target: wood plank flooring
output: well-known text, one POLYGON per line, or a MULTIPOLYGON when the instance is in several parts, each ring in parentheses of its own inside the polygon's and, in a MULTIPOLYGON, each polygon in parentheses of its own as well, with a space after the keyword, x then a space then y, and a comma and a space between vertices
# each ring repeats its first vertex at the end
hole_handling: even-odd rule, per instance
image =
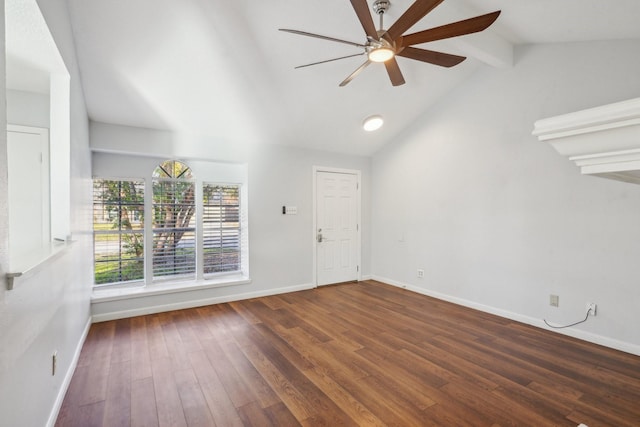
POLYGON ((223 426, 578 426, 640 426, 640 358, 372 281, 324 287, 295 293, 94 324, 91 329, 55 426, 223 426))

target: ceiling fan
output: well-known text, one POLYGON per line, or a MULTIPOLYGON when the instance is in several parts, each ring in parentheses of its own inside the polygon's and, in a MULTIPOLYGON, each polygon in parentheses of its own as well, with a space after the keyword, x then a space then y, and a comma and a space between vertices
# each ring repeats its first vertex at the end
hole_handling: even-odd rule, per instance
POLYGON ((384 30, 383 17, 391 4, 389 0, 374 0, 373 5, 374 12, 379 15, 379 23, 380 29, 376 30, 372 16, 368 8, 367 0, 350 0, 357 16, 366 34, 367 41, 363 44, 293 29, 278 29, 281 31, 350 45, 364 49, 361 53, 354 54, 294 67, 301 68, 367 54, 367 60, 344 80, 340 84, 341 88, 350 82, 363 70, 373 62, 384 63, 386 69, 393 86, 398 86, 406 83, 395 57, 400 56, 445 67, 452 67, 463 61, 466 57, 413 47, 418 44, 460 36, 482 31, 490 26, 500 14, 500 10, 495 12, 410 34, 402 34, 445 0, 416 0, 397 20, 390 28, 384 30))

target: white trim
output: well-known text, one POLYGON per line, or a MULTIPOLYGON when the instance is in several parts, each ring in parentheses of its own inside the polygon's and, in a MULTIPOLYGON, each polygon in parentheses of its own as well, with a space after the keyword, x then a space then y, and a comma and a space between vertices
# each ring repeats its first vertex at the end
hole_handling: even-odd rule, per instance
POLYGON ((203 212, 203 186, 204 182, 198 179, 195 183, 195 201, 196 209, 195 213, 196 221, 195 234, 196 262, 196 280, 204 280, 204 235, 203 212))
POLYGON ((587 133, 640 124, 640 98, 635 98, 624 101, 596 107, 542 119, 535 121, 533 135, 537 136, 542 141, 587 133))
POLYGON ((164 312, 229 302, 269 296, 312 289, 316 287, 313 283, 300 285, 259 291, 236 294, 216 297, 199 299, 175 303, 151 306, 100 314, 94 314, 92 318, 94 323, 106 321, 164 312))
POLYGON ((143 280, 145 284, 149 284, 153 283, 153 178, 150 177, 144 180, 144 205, 143 209, 144 215, 144 243, 143 250, 144 276, 143 280))
POLYGON ((640 97, 620 102, 535 121, 533 133, 541 141, 547 142, 560 154, 567 157, 579 167, 582 173, 633 183, 640 184, 640 97))
MULTIPOLYGON (((206 289, 249 284, 253 281, 250 278, 242 276, 232 276, 226 275, 216 279, 209 279, 185 281, 179 281, 173 280, 164 282, 155 282, 149 285, 107 288, 108 285, 95 289, 91 297, 91 303, 97 303, 147 297, 151 296, 175 293, 179 293, 206 289)), ((134 282, 137 284, 142 282, 134 282)))
POLYGON ((523 323, 546 330, 557 333, 618 350, 640 356, 640 345, 621 341, 600 335, 574 329, 559 330, 555 329, 551 329, 546 326, 543 320, 500 309, 460 298, 444 294, 419 287, 402 283, 388 278, 372 275, 374 280, 411 291, 420 294, 474 309, 523 323))
POLYGON ((89 317, 79 341, 77 345, 72 359, 59 390, 55 401, 46 424, 47 427, 54 427, 56 422, 66 394, 77 366, 81 352, 89 332, 92 322, 92 318, 89 317))
POLYGON ((362 212, 361 205, 362 193, 361 170, 339 168, 318 166, 313 165, 312 171, 312 202, 313 226, 311 231, 312 247, 312 274, 314 286, 318 286, 317 267, 317 248, 316 241, 317 219, 317 176, 318 172, 324 172, 348 174, 356 176, 357 183, 356 198, 356 218, 357 224, 356 241, 357 245, 356 252, 356 262, 359 267, 357 273, 356 280, 361 281, 362 277, 362 212))

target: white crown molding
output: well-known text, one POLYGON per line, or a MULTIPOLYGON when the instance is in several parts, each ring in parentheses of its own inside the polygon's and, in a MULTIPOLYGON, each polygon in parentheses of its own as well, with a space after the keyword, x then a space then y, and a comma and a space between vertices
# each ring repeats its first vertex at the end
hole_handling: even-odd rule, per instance
POLYGON ((560 154, 567 157, 579 167, 582 173, 633 183, 640 184, 640 97, 629 100, 539 120, 535 123, 533 134, 541 141, 547 142, 560 154))

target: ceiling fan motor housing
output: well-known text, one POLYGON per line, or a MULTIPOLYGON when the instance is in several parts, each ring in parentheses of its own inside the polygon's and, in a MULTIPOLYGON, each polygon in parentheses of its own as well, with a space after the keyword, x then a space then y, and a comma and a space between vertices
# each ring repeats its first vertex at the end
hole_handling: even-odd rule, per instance
POLYGON ((388 0, 375 0, 373 4, 373 9, 376 14, 381 15, 379 14, 384 14, 388 9, 392 3, 388 0))

